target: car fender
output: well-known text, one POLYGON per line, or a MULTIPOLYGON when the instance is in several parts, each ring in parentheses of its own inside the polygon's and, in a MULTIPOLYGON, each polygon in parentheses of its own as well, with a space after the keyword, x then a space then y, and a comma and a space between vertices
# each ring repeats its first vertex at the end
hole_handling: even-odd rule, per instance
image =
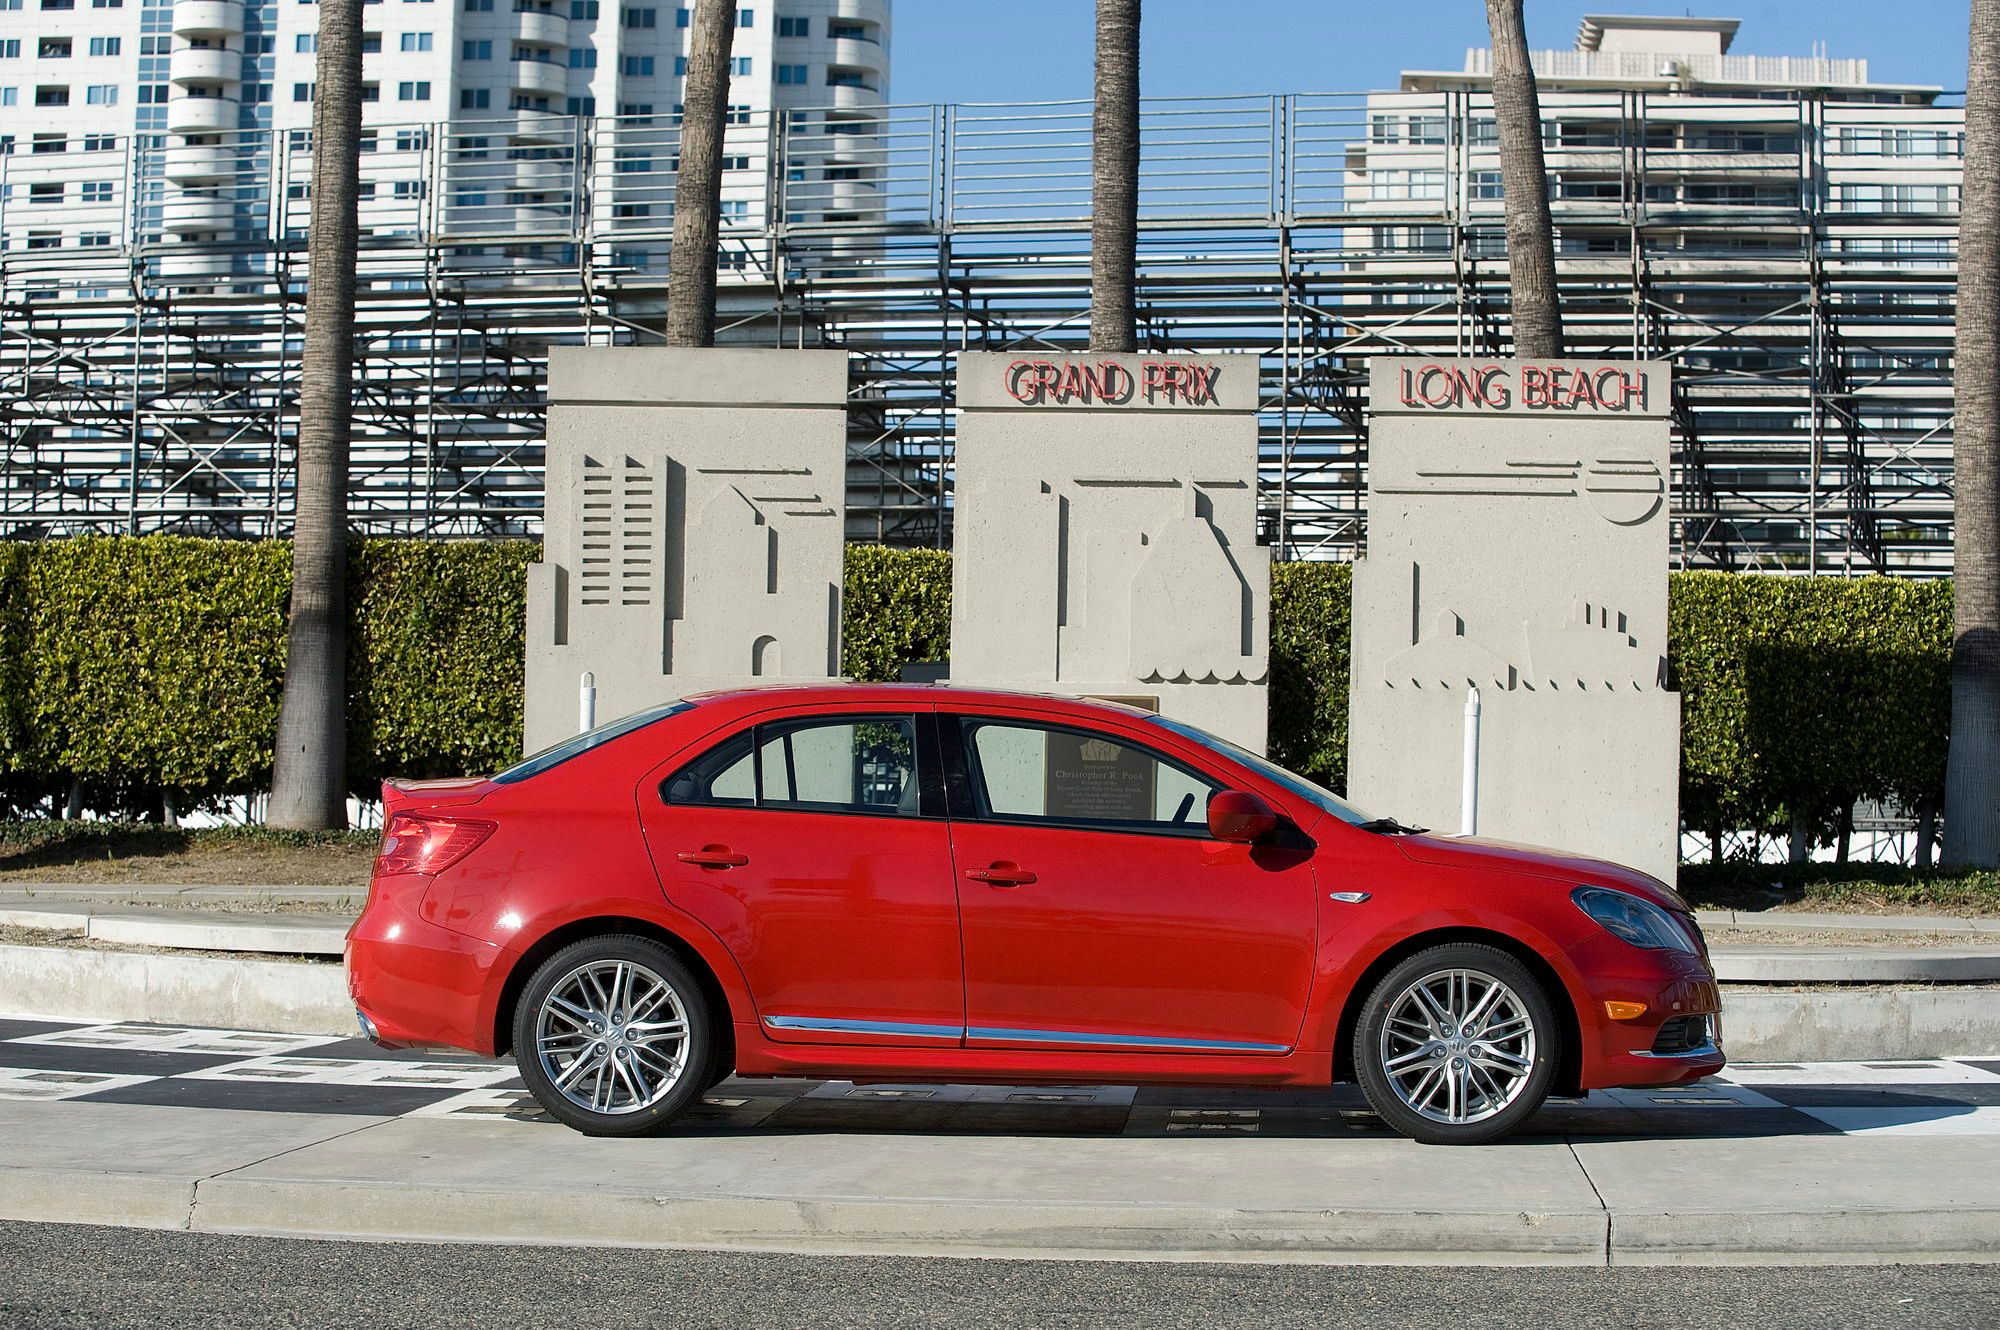
POLYGON ((551 935, 584 921, 596 919, 629 919, 669 934, 692 950, 715 976, 729 1007, 722 1017, 731 1022, 755 1021, 755 1009, 745 977, 732 952, 699 920, 661 899, 622 893, 570 898, 522 922, 502 946, 481 996, 479 1029, 494 1030, 501 1002, 524 959, 551 935))
POLYGON ((1588 991, 1563 945, 1547 931, 1517 912, 1486 905, 1476 909, 1460 906, 1437 907, 1383 920, 1372 929, 1365 913, 1375 902, 1370 901, 1339 917, 1343 927, 1322 929, 1319 973, 1323 982, 1315 984, 1315 993, 1322 996, 1308 1015, 1304 1046, 1317 1050, 1337 1050, 1345 1033, 1341 1027, 1351 996, 1364 1000, 1367 995, 1354 992, 1374 965, 1389 953, 1427 934, 1475 932, 1501 936, 1531 951, 1556 974, 1566 990, 1564 996, 1581 1018, 1588 991))

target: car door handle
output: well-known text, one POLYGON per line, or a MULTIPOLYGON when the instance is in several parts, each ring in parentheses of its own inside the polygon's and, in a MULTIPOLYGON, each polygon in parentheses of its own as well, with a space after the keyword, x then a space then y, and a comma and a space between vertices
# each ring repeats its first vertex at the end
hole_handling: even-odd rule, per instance
POLYGON ((681 862, 708 868, 727 868, 747 865, 749 861, 746 855, 731 852, 724 845, 711 845, 697 851, 680 852, 677 857, 681 862))
POLYGON ((1009 887, 1034 883, 1037 879, 1036 874, 1007 861, 999 861, 987 868, 966 870, 964 874, 966 878, 996 886, 1009 887))

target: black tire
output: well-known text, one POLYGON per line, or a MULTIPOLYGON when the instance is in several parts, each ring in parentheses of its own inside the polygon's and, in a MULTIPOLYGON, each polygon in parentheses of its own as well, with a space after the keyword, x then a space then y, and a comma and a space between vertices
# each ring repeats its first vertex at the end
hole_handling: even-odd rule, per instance
POLYGON ((523 1082, 548 1114, 583 1134, 597 1136, 642 1136, 662 1130, 709 1089, 718 1043, 713 1009, 692 971, 670 951, 652 940, 628 934, 607 934, 578 941, 558 951, 539 966, 520 995, 513 1017, 513 1046, 523 1082), (620 1009, 615 1000, 587 1013, 605 1017, 596 1043, 577 1019, 550 1005, 552 993, 577 994, 575 984, 601 984, 607 967, 616 976, 621 963, 640 1002, 654 998, 654 988, 638 989, 641 979, 663 985, 670 995, 644 1014, 650 1016, 666 1008, 665 1023, 672 1023, 672 1008, 677 1005, 685 1032, 684 1043, 672 1046, 666 1033, 635 1037, 621 1027, 632 1002, 620 1009), (575 1086, 594 1085, 591 1098, 605 1107, 596 1109, 565 1092, 557 1078, 580 1062, 575 1086), (543 1008, 550 1006, 551 1052, 542 1055, 543 1008), (641 1097, 638 1088, 665 1082, 656 1097, 641 1097), (680 1068, 671 1076, 655 1059, 680 1068), (604 1067, 602 1079, 593 1080, 599 1063, 604 1067))
POLYGON ((1562 1024, 1543 984, 1517 958, 1493 946, 1455 942, 1430 948, 1402 961, 1377 984, 1355 1021, 1353 1051, 1356 1074, 1371 1107, 1392 1129, 1425 1144, 1468 1145, 1492 1142, 1514 1132, 1543 1105, 1561 1061, 1562 1024), (1479 980, 1504 986, 1492 1002, 1495 1015, 1473 1025, 1470 1039, 1464 1028, 1426 1015, 1431 1032, 1421 1038, 1408 1022, 1411 1011, 1430 1011, 1416 987, 1423 981, 1433 1003, 1453 1011, 1452 975, 1466 976, 1466 1007, 1478 1007, 1471 984, 1479 980), (1532 1038, 1524 1041, 1510 1034, 1524 1023, 1532 1038), (1389 1059, 1404 1060, 1403 1068, 1391 1076, 1389 1059), (1393 1013, 1398 1017, 1394 1032, 1384 1039, 1393 1013), (1433 1071, 1442 1078, 1424 1094, 1433 1071), (1484 1042, 1475 1037, 1490 1031, 1496 1036, 1484 1042), (1435 985, 1445 985, 1442 999, 1435 985))

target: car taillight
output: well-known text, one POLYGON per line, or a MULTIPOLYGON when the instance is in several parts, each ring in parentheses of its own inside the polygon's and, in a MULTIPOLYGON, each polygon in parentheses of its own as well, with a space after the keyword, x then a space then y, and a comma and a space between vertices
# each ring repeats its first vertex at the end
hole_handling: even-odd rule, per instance
POLYGON ((414 813, 397 813, 386 823, 374 871, 377 876, 404 874, 438 874, 464 858, 496 830, 494 822, 414 813))

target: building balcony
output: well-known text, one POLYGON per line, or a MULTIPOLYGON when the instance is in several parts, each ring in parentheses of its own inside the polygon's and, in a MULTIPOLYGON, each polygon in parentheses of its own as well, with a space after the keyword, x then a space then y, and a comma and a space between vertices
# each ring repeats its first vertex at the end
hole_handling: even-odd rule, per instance
POLYGON ((179 0, 173 7, 172 21, 174 33, 183 36, 239 35, 244 29, 243 8, 239 0, 179 0))
POLYGON ((199 48, 185 47, 171 52, 169 70, 170 81, 181 85, 218 83, 235 84, 241 81, 243 56, 241 52, 217 48, 199 48))
POLYGON ((878 86, 871 87, 858 83, 843 82, 838 84, 830 83, 824 90, 823 96, 814 99, 820 104, 832 109, 881 107, 883 100, 878 86))
POLYGON ((520 41, 564 50, 569 46, 568 19, 564 15, 533 10, 517 12, 515 34, 520 41))
POLYGON ((231 178, 236 172, 236 149, 216 144, 186 144, 167 148, 163 154, 162 171, 167 180, 180 184, 201 183, 231 178))
POLYGON ((513 63, 510 81, 513 88, 522 92, 538 95, 563 96, 567 91, 568 73, 566 67, 552 62, 521 61, 513 63))
POLYGON ((867 81, 879 85, 888 70, 888 54, 878 41, 849 37, 834 38, 829 44, 831 49, 830 61, 833 65, 853 70, 866 71, 867 81))
POLYGON ((240 116, 239 102, 235 96, 201 97, 179 96, 168 101, 166 130, 175 134, 207 134, 233 131, 238 128, 240 116))
POLYGON ((832 0, 830 17, 834 19, 849 19, 876 25, 878 30, 889 22, 889 6, 886 0, 832 0))
POLYGON ((214 195, 173 192, 162 203, 161 223, 165 230, 177 234, 204 234, 231 230, 234 220, 233 206, 228 199, 214 195))
POLYGON ((231 269, 231 256, 227 253, 213 253, 181 247, 166 249, 151 259, 151 265, 159 278, 167 282, 187 283, 221 279, 229 276, 231 269))

